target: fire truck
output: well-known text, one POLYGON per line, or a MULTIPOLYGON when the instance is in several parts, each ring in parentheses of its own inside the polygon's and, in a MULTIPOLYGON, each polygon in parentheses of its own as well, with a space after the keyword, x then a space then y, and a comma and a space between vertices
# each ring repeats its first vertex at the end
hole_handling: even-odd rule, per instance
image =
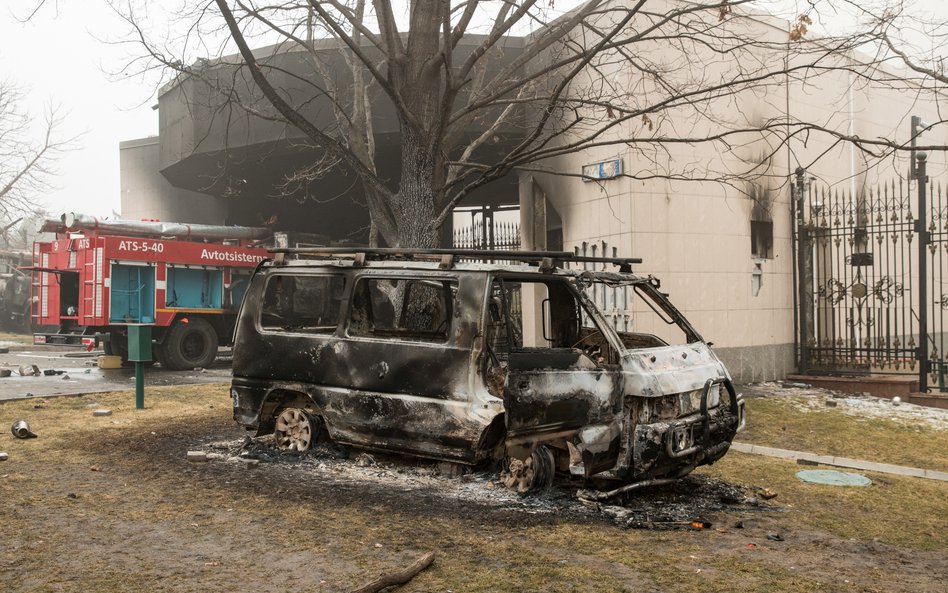
POLYGON ((105 352, 127 358, 129 325, 152 325, 155 358, 164 368, 179 370, 210 366, 222 345, 231 345, 236 313, 255 267, 270 254, 258 245, 272 235, 268 228, 222 226, 127 220, 100 220, 91 216, 67 212, 59 220, 47 219, 41 231, 56 233, 55 240, 34 242, 31 292, 33 327, 48 325, 60 328, 54 333, 34 333, 34 343, 94 347, 101 343, 105 352))

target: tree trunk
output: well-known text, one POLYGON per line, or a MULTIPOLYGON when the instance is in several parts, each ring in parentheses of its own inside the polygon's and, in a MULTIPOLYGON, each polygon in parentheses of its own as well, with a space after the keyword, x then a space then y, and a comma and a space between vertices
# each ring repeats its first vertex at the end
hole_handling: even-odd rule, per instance
POLYGON ((402 134, 402 142, 401 177, 399 191, 393 198, 392 211, 398 235, 394 240, 386 237, 389 242, 397 247, 434 248, 440 245, 440 229, 434 226, 433 221, 437 218, 435 182, 442 159, 432 154, 426 141, 408 126, 403 124, 401 128, 402 134))

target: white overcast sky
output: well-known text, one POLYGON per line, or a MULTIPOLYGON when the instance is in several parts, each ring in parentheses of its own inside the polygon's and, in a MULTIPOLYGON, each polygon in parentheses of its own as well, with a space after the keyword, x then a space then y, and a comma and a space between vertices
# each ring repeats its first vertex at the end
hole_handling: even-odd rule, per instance
MULTIPOLYGON (((11 0, 0 7, 0 78, 15 82, 26 92, 25 106, 39 118, 48 104, 58 105, 68 115, 63 133, 69 135, 83 133, 77 149, 65 155, 57 164, 60 174, 55 182, 58 189, 38 198, 37 202, 54 214, 66 211, 76 211, 97 215, 108 215, 119 210, 119 141, 157 135, 158 111, 153 111, 155 82, 133 78, 118 80, 108 72, 117 71, 128 58, 129 47, 105 43, 101 40, 111 38, 125 30, 104 0, 52 0, 28 23, 20 23, 15 17, 24 15, 37 0, 11 0)), ((922 0, 923 11, 931 15, 931 23, 948 24, 948 0, 922 0)), ((147 3, 152 14, 171 9, 182 0, 147 3)), ((805 5, 801 0, 768 0, 768 4, 780 3, 784 6, 805 5)), ((560 11, 576 1, 559 0, 555 7, 560 11)))

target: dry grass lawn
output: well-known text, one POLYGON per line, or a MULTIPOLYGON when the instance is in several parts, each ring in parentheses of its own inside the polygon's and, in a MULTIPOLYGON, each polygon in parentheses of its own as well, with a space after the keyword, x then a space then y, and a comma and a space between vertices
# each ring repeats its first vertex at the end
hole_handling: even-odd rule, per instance
MULTIPOLYGON (((399 591, 703 592, 708 591, 943 591, 948 572, 944 557, 948 539, 943 528, 948 511, 948 484, 877 476, 869 488, 845 489, 803 484, 794 477, 795 464, 732 453, 705 472, 748 487, 766 487, 778 492, 774 511, 726 513, 713 517, 714 530, 640 531, 619 529, 608 521, 493 509, 472 502, 363 486, 318 483, 291 464, 263 464, 252 470, 219 459, 206 464, 187 464, 184 453, 213 439, 239 439, 245 434, 233 424, 226 384, 198 387, 149 389, 145 411, 135 411, 132 392, 0 404, 0 428, 26 417, 39 438, 25 441, 0 436, 0 448, 11 456, 0 464, 0 579, 6 591, 195 591, 346 591, 374 577, 379 571, 404 566, 428 550, 438 550, 434 565, 399 591), (99 406, 113 409, 113 416, 94 419, 90 412, 99 406), (786 541, 768 541, 769 533, 779 533, 786 541)), ((757 429, 747 435, 762 444, 815 449, 810 424, 786 420, 778 440, 757 429)), ((860 457, 889 432, 865 432, 842 425, 848 456, 860 457)), ((755 404, 751 409, 753 423, 771 411, 755 404)), ((916 437, 894 432, 898 444, 916 437)))

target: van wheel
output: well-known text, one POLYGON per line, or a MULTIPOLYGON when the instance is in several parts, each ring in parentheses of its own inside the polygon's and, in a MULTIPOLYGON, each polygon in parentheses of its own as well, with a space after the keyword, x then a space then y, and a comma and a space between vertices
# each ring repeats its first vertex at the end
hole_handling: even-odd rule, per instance
POLYGON ((164 367, 173 370, 187 370, 199 367, 209 367, 214 361, 217 355, 218 347, 218 340, 217 333, 207 320, 197 317, 190 317, 187 322, 177 321, 173 324, 167 333, 161 345, 161 353, 158 357, 164 367))
POLYGON ((530 456, 524 460, 512 457, 508 457, 505 464, 506 469, 501 475, 501 480, 507 488, 514 489, 520 494, 537 493, 545 490, 552 486, 555 474, 555 461, 554 454, 551 448, 544 445, 535 448, 530 456))
POLYGON ((320 430, 320 420, 300 408, 285 408, 276 418, 274 430, 274 444, 281 449, 292 451, 308 451, 317 441, 320 430))

